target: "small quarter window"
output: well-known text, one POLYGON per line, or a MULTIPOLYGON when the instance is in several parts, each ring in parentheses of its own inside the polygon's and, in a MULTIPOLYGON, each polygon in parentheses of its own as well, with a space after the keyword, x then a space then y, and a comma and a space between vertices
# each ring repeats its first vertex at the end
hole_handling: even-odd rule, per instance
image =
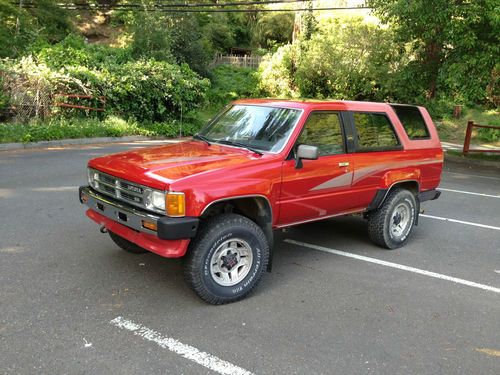
POLYGON ((418 107, 411 106, 397 105, 392 105, 392 107, 395 111, 401 122, 410 140, 427 139, 430 137, 428 129, 418 107))
POLYGON ((344 154, 342 128, 340 118, 338 113, 316 111, 310 114, 304 127, 301 134, 298 139, 298 144, 303 144, 317 146, 320 157, 321 156, 337 154, 344 154))
POLYGON ((391 123, 385 114, 375 113, 353 113, 354 121, 357 133, 358 139, 359 150, 362 151, 390 149, 400 145, 391 123))

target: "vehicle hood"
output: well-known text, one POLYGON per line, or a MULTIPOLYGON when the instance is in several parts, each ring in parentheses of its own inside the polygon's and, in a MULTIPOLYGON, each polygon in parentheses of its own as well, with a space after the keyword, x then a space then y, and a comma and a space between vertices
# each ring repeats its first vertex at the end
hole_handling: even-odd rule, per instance
POLYGON ((189 176, 197 175, 249 162, 261 157, 248 150, 215 144, 209 145, 196 141, 183 142, 159 146, 142 148, 101 157, 93 159, 89 162, 89 166, 114 176, 158 189, 166 189, 173 182, 189 176))

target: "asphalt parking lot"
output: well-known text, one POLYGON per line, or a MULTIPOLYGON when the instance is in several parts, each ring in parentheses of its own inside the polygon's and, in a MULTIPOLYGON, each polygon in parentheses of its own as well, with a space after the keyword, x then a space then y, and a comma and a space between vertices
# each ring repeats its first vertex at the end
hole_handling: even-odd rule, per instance
POLYGON ((77 187, 85 182, 85 164, 89 158, 132 147, 144 147, 144 142, 41 150, 0 152, 0 374, 203 374, 207 373, 304 374, 500 374, 500 175, 498 171, 446 166, 442 183, 443 194, 439 200, 422 204, 425 212, 406 247, 392 252, 378 248, 368 240, 365 221, 358 217, 345 217, 299 226, 277 235, 273 272, 266 275, 250 298, 237 303, 216 307, 204 303, 183 283, 180 260, 165 259, 153 254, 134 255, 123 252, 87 218, 77 198, 77 187))

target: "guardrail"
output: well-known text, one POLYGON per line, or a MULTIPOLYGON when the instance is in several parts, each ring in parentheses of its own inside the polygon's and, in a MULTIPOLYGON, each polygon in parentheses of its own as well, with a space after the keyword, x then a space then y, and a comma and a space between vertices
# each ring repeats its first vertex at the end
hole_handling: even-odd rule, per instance
POLYGON ((496 153, 500 153, 500 149, 470 149, 470 144, 472 136, 472 131, 474 127, 483 128, 487 128, 496 129, 500 131, 500 127, 496 126, 484 125, 476 124, 472 121, 468 121, 467 126, 463 149, 463 154, 466 154, 470 152, 479 152, 496 153))
POLYGON ((98 99, 102 105, 101 107, 92 107, 61 102, 56 101, 53 105, 54 106, 66 108, 73 108, 86 110, 93 111, 104 112, 106 108, 106 96, 95 96, 89 95, 71 94, 59 93, 54 95, 57 97, 73 98, 82 99, 87 99, 91 100, 94 99, 98 99))

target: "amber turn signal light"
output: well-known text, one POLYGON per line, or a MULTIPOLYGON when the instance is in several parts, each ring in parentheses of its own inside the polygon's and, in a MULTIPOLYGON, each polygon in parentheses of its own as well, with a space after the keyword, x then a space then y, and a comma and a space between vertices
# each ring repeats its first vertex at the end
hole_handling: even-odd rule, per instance
POLYGON ((142 221, 142 226, 147 229, 154 231, 157 231, 157 224, 155 223, 150 222, 143 220, 142 221))
POLYGON ((166 212, 168 216, 178 217, 185 216, 185 197, 184 193, 176 192, 168 192, 166 196, 166 212))

